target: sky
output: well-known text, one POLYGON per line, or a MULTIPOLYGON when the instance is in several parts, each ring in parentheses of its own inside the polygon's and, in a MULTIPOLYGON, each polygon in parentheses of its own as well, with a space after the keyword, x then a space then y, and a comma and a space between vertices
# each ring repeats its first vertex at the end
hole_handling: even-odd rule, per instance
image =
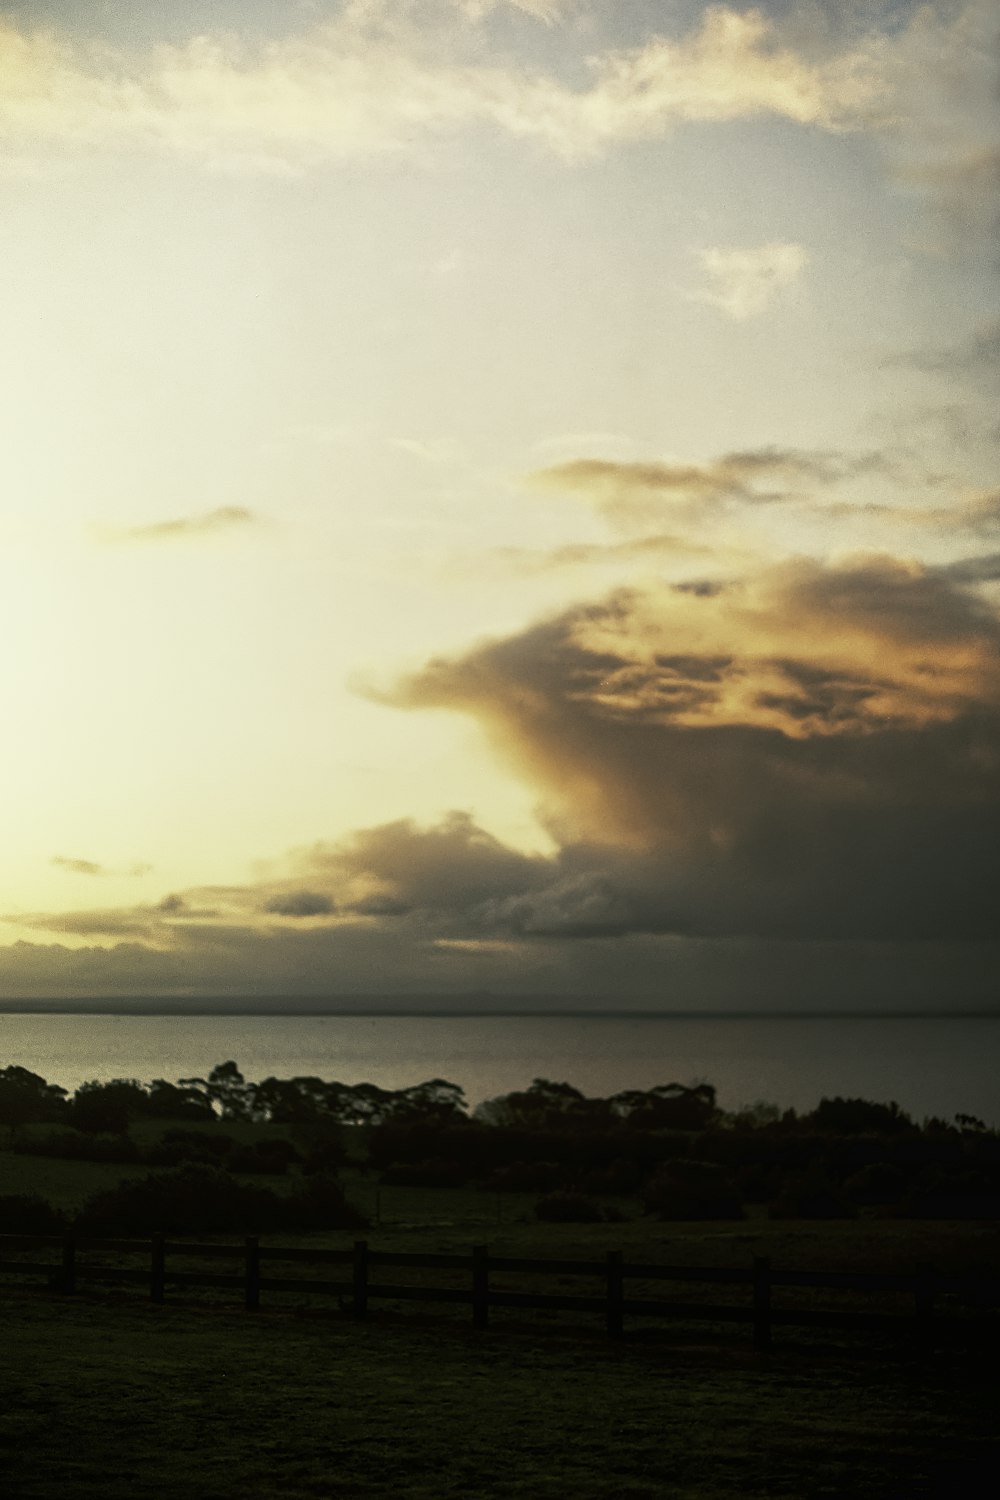
POLYGON ((0 999, 225 995, 528 997, 669 1008, 976 1005, 994 1000, 1000 971, 1000 90, 993 0, 701 5, 684 0, 349 0, 343 3, 33 3, 0 6, 0 650, 5 793, 0 831, 0 999))

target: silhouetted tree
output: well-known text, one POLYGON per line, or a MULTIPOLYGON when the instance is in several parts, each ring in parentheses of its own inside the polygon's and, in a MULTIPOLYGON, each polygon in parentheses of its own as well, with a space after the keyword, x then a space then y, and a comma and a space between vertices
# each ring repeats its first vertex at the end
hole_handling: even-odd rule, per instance
POLYGON ((706 1082, 688 1086, 677 1083, 669 1083, 644 1091, 629 1090, 614 1095, 609 1101, 611 1109, 632 1128, 651 1130, 674 1130, 701 1131, 715 1123, 719 1118, 714 1087, 706 1082))
POLYGON ((107 1082, 92 1081, 83 1083, 75 1092, 68 1108, 69 1118, 75 1128, 86 1132, 124 1134, 131 1120, 144 1114, 148 1107, 148 1094, 136 1080, 117 1079, 107 1082))
POLYGON ((0 1121, 15 1131, 24 1124, 59 1120, 64 1114, 66 1090, 60 1086, 47 1083, 45 1079, 22 1067, 11 1065, 0 1070, 0 1121))
POLYGON ((464 1092, 460 1086, 436 1078, 395 1092, 387 1106, 386 1117, 397 1124, 417 1123, 447 1126, 466 1120, 466 1104, 464 1092))
POLYGON ((893 1134, 913 1129, 913 1122, 894 1101, 887 1104, 877 1103, 860 1098, 845 1098, 838 1096, 831 1099, 823 1097, 813 1113, 801 1117, 800 1124, 822 1132, 838 1135, 869 1133, 893 1134))
POLYGON ((212 1104, 198 1088, 184 1087, 159 1079, 151 1082, 146 1088, 147 1100, 146 1113, 154 1118, 190 1120, 215 1118, 212 1104))
POLYGON ((217 1108, 223 1119, 248 1119, 252 1115, 253 1085, 248 1085, 236 1063, 230 1060, 215 1066, 206 1079, 196 1077, 178 1080, 180 1087, 195 1091, 209 1104, 213 1111, 217 1108))

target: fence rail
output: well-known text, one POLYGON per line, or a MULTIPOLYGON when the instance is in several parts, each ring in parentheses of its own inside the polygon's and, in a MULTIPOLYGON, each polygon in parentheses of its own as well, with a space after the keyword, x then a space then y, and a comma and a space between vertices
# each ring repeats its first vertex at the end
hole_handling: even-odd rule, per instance
POLYGON ((345 1249, 262 1246, 255 1236, 229 1244, 191 1242, 155 1235, 150 1239, 101 1239, 67 1236, 0 1235, 0 1273, 46 1279, 54 1289, 72 1295, 82 1282, 145 1284, 152 1302, 164 1303, 168 1287, 205 1287, 238 1290, 248 1311, 259 1308, 262 1292, 296 1292, 337 1297, 358 1319, 366 1317, 371 1300, 469 1305, 475 1327, 486 1328, 491 1308, 561 1310, 602 1315, 610 1337, 621 1338, 626 1317, 751 1324, 754 1348, 768 1348, 774 1325, 916 1333, 924 1343, 945 1335, 958 1321, 945 1315, 939 1299, 947 1295, 979 1308, 1000 1305, 1000 1277, 946 1275, 927 1270, 912 1274, 778 1271, 762 1256, 745 1268, 688 1267, 626 1261, 621 1251, 609 1251, 602 1260, 544 1259, 491 1255, 487 1246, 473 1246, 467 1254, 384 1251, 361 1239, 345 1249), (787 1288, 890 1294, 912 1299, 910 1312, 773 1305, 773 1291, 787 1288), (741 1287, 751 1292, 745 1303, 717 1303, 625 1295, 627 1281, 741 1287), (601 1295, 519 1290, 494 1284, 490 1277, 522 1274, 600 1279, 601 1295), (466 1278, 463 1286, 428 1285, 372 1279, 377 1268, 450 1271, 466 1278), (343 1278, 268 1275, 261 1269, 267 1263, 344 1267, 343 1278), (232 1272, 177 1268, 178 1259, 236 1262, 232 1272), (143 1257, 143 1266, 111 1266, 83 1258, 93 1254, 143 1257), (54 1251, 51 1262, 12 1257, 11 1252, 54 1251))

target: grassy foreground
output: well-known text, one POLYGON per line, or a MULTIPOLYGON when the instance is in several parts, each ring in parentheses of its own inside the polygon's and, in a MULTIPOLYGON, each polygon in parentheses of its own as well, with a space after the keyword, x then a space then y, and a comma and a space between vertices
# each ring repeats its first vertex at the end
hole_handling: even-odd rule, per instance
POLYGON ((753 1500, 764 1497, 906 1500, 927 1495, 969 1500, 995 1493, 987 1474, 1000 1460, 996 1440, 997 1374, 946 1353, 919 1363, 885 1351, 777 1349, 767 1354, 690 1342, 613 1345, 575 1330, 509 1328, 481 1333, 420 1318, 358 1325, 338 1318, 243 1313, 191 1304, 156 1308, 132 1297, 114 1302, 91 1293, 71 1300, 7 1285, 0 1290, 0 1491, 9 1500, 170 1500, 177 1495, 209 1500, 313 1500, 317 1497, 416 1500, 601 1500, 610 1496, 633 1500, 753 1500))

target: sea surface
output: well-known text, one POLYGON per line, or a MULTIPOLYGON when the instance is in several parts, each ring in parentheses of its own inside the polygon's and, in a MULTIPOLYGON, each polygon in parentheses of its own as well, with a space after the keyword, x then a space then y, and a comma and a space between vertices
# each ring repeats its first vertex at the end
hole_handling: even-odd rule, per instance
POLYGON ((216 1063, 233 1059, 248 1079, 309 1075, 349 1083, 369 1081, 393 1090, 439 1076, 464 1087, 470 1107, 488 1097, 525 1087, 537 1076, 570 1083, 592 1097, 664 1083, 706 1081, 716 1086, 720 1106, 729 1110, 761 1100, 805 1111, 825 1096, 842 1095, 896 1102, 916 1119, 967 1113, 1000 1127, 1000 1018, 687 1018, 605 1015, 145 1015, 0 1013, 0 1067, 16 1063, 71 1091, 84 1081, 128 1077, 144 1081, 205 1076, 216 1063))

